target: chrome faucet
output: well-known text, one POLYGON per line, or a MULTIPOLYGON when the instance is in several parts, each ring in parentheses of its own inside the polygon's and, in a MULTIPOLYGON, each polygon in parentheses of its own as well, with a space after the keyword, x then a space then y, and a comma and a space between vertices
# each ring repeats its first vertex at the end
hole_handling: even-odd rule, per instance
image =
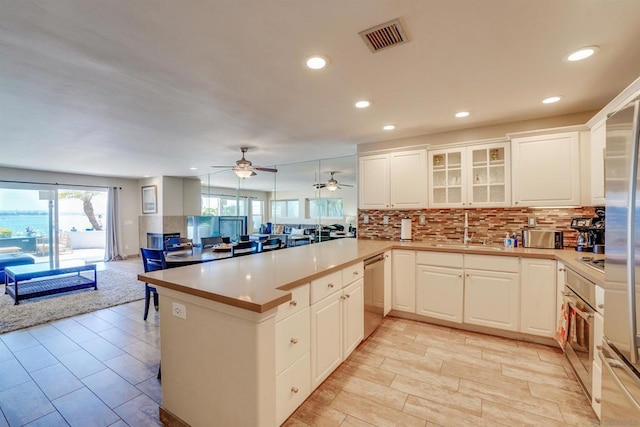
POLYGON ((468 245, 470 242, 473 236, 469 237, 468 232, 469 227, 468 224, 468 212, 465 212, 464 229, 463 245, 468 245))

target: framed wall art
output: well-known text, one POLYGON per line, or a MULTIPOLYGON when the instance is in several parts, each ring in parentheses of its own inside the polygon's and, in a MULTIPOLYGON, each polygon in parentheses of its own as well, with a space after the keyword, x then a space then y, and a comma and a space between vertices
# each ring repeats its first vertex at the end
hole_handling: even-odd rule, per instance
POLYGON ((157 213, 157 185, 152 185, 150 186, 142 186, 142 214, 150 214, 157 213))

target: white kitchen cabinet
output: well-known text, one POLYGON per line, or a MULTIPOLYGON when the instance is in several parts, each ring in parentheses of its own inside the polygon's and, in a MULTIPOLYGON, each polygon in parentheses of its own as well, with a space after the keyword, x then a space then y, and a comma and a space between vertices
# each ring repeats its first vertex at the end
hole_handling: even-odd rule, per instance
POLYGON ((513 138, 511 143, 512 161, 511 165, 512 173, 512 197, 514 205, 519 207, 581 206, 580 190, 580 145, 579 132, 569 132, 513 138))
POLYGON ((392 267, 392 251, 388 251, 384 253, 384 291, 383 312, 383 316, 385 316, 391 311, 392 303, 392 267))
POLYGON ((557 323, 557 313, 556 304, 557 296, 556 281, 557 275, 556 260, 521 258, 521 284, 520 331, 528 334, 550 337, 554 336, 557 323))
POLYGON ((472 324, 513 331, 517 331, 519 327, 520 299, 519 263, 517 258, 499 256, 465 255, 464 312, 464 322, 472 324))
POLYGON ((426 152, 423 148, 418 150, 404 151, 359 157, 359 209, 418 209, 427 207, 427 192, 426 187, 427 177, 426 152))
POLYGON ((566 268, 564 263, 560 261, 557 261, 556 270, 556 304, 555 308, 556 320, 556 330, 559 323, 563 316, 563 303, 564 287, 566 283, 566 268))
POLYGON ((590 185, 591 206, 604 206, 606 203, 604 181, 605 183, 604 168, 604 159, 606 144, 606 120, 601 120, 590 129, 591 135, 590 142, 591 146, 590 151, 591 156, 590 163, 591 187, 590 185))
POLYGON ((505 141, 499 143, 476 145, 472 146, 429 151, 429 162, 431 176, 429 182, 429 202, 431 207, 462 207, 466 206, 481 207, 505 207, 510 205, 510 147, 505 141))
MULTIPOLYGON (((343 288, 338 288, 323 299, 311 305, 311 384, 313 389, 320 385, 358 345, 362 341, 364 332, 364 306, 363 281, 361 273, 359 278, 343 288)), ((337 283, 336 277, 355 277, 354 271, 361 271, 362 262, 354 267, 350 267, 311 282, 311 292, 313 296, 314 284, 318 284, 321 289, 326 288, 325 284, 332 283, 337 283)))
POLYGON ((415 281, 416 261, 416 256, 415 251, 403 250, 392 250, 392 271, 393 275, 392 292, 392 309, 401 311, 415 313, 416 301, 416 285, 415 281))
POLYGON ((310 356, 308 352, 297 361, 280 374, 276 379, 276 415, 277 425, 282 424, 304 401, 311 393, 311 384, 309 372, 310 362, 310 356))
POLYGON ((595 360, 600 360, 599 356, 595 355, 595 357, 592 368, 593 370, 592 388, 591 393, 592 399, 591 404, 594 411, 598 418, 601 419, 601 407, 602 385, 602 369, 601 365, 597 364, 595 360))
POLYGON ((416 281, 416 313, 422 315, 458 323, 463 323, 463 307, 464 289, 463 254, 430 252, 418 252, 416 258, 417 262, 416 281))

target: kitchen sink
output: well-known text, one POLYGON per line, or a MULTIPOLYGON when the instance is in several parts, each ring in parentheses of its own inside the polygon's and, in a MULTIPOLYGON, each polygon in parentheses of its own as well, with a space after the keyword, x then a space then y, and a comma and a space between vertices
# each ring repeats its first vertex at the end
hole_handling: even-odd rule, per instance
POLYGON ((503 247, 484 245, 473 245, 455 244, 436 244, 433 246, 437 247, 457 249, 469 249, 480 250, 497 251, 501 251, 505 249, 503 247))

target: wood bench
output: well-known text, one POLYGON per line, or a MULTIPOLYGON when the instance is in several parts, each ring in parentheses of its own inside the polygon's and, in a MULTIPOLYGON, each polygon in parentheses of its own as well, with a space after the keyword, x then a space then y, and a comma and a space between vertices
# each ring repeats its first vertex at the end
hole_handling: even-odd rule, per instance
POLYGON ((44 263, 29 265, 12 266, 5 268, 5 293, 13 297, 16 306, 20 300, 82 289, 91 288, 97 289, 96 264, 86 264, 82 261, 68 261, 61 263, 57 268, 51 268, 48 263, 44 263), (93 278, 80 274, 83 272, 90 272, 93 278))

